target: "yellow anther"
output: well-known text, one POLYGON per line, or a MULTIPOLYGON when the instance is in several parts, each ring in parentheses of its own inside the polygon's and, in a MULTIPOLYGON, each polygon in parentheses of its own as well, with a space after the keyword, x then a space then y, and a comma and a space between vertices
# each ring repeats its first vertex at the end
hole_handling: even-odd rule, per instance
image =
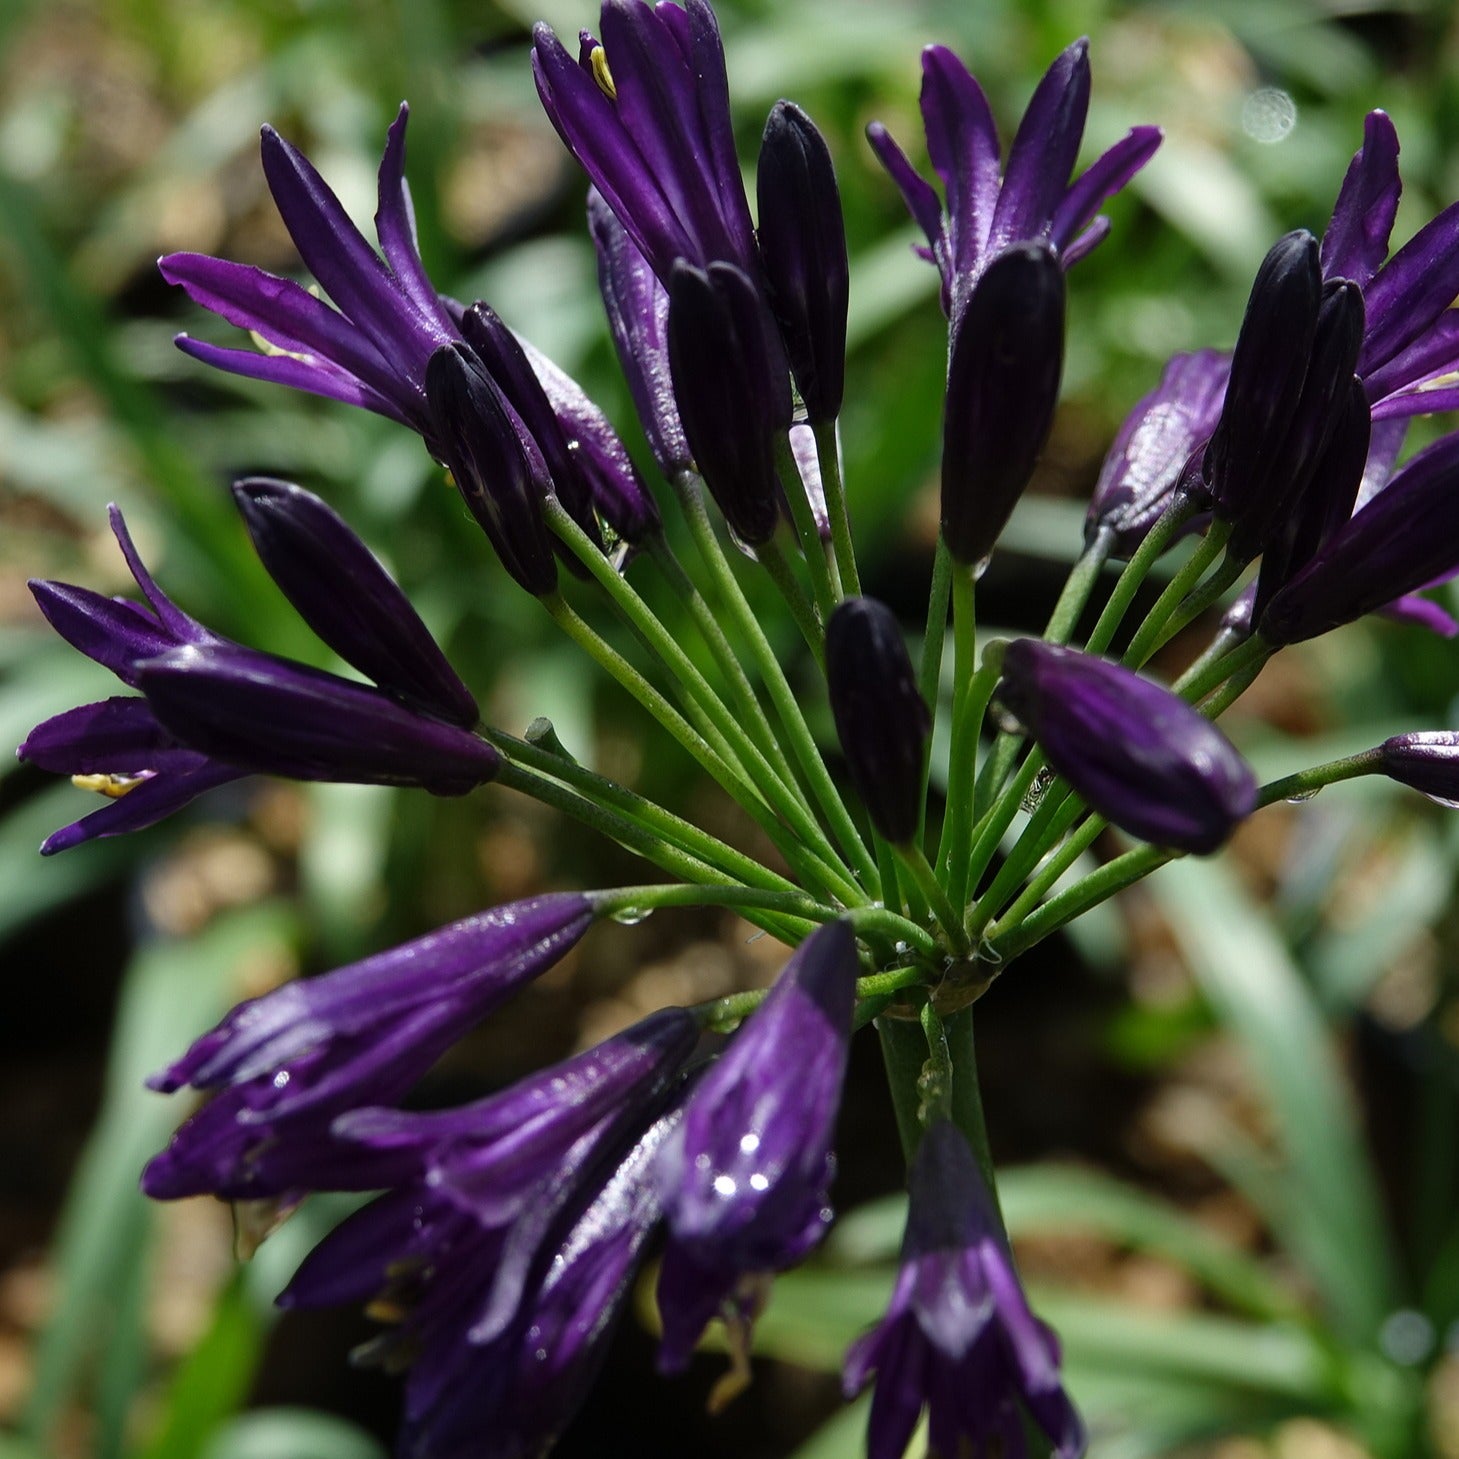
POLYGON ((263 354, 270 357, 286 357, 295 359, 307 364, 315 364, 315 357, 306 353, 286 350, 266 339, 257 330, 249 330, 250 337, 257 349, 263 354))
POLYGON ((98 793, 110 799, 119 799, 140 784, 144 777, 113 774, 72 775, 72 783, 76 788, 98 793))
POLYGON ((601 91, 611 100, 616 101, 616 87, 609 67, 605 49, 599 45, 594 47, 590 54, 590 62, 594 78, 601 91))

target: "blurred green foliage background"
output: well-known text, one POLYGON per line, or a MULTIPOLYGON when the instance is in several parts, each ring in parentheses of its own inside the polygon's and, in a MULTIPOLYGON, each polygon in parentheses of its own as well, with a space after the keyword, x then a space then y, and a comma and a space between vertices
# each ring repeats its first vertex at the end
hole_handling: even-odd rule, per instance
MULTIPOLYGON (((409 167, 427 265, 444 292, 484 299, 585 384, 648 463, 604 329, 582 217, 583 182, 538 109, 526 57, 533 19, 570 34, 595 18, 579 0, 95 0, 7 1, 0 26, 0 746, 58 710, 109 693, 108 676, 46 631, 23 586, 28 575, 127 589, 103 508, 121 502, 165 585, 189 612, 244 642, 323 663, 322 652, 254 562, 224 487, 246 472, 301 480, 340 508, 399 576, 496 722, 515 731, 545 713, 574 752, 744 844, 755 838, 517 593, 413 437, 361 412, 206 372, 171 347, 179 328, 221 341, 228 332, 160 282, 156 255, 190 248, 298 273, 257 168, 256 129, 266 119, 303 146, 360 221, 369 218, 383 132, 402 96, 412 103, 409 167)), ((1459 1069, 1453 816, 1362 781, 1256 819, 1218 865, 1177 865, 1002 980, 980 1023, 990 1118, 1024 1266, 1065 1343, 1103 1455, 1459 1456, 1459 1069)), ((236 1269, 223 1207, 147 1208, 135 1178, 178 1115, 140 1082, 235 1000, 301 970, 322 969, 493 902, 543 889, 645 879, 634 860, 492 790, 460 803, 377 789, 249 784, 145 834, 40 862, 35 845, 82 808, 82 792, 8 763, 0 788, 0 924, 9 1011, 0 1034, 0 1455, 5 1459, 360 1459, 380 1455, 392 1426, 393 1385, 343 1366, 361 1319, 273 1321, 270 1297, 340 1208, 317 1201, 236 1269)), ((1404 143, 1400 240, 1459 194, 1459 24, 1446 3, 803 0, 722 0, 730 75, 747 166, 771 102, 793 96, 831 139, 852 242, 852 356, 843 429, 851 503, 868 587, 918 623, 931 561, 944 342, 932 271, 909 253, 913 232, 860 135, 878 117, 920 158, 917 50, 937 39, 968 59, 1009 130, 1044 66, 1076 34, 1090 34, 1096 85, 1086 155, 1142 120, 1166 127, 1164 149, 1113 209, 1114 237, 1075 272, 1064 405, 1040 475, 983 587, 996 626, 1037 628, 1079 546, 1083 502, 1115 425, 1175 349, 1232 342, 1254 266, 1284 228, 1322 226, 1369 107, 1387 108, 1404 143)), ((860 1412, 833 1417, 838 1356, 883 1300, 899 1233, 895 1144, 873 1054, 848 1096, 839 1205, 853 1213, 819 1263, 784 1281, 761 1333, 768 1360, 754 1392, 713 1425, 699 1415, 716 1359, 673 1388, 649 1387, 650 1339, 631 1321, 608 1377, 561 1453, 825 1458, 858 1453, 860 1412)), ((495 1087, 650 1007, 766 982, 778 954, 732 918, 675 913, 594 934, 580 955, 454 1053, 428 1092, 438 1102, 495 1087)), ((1283 655, 1232 719, 1260 771, 1275 775, 1411 728, 1454 725, 1459 648, 1379 623, 1283 655)))

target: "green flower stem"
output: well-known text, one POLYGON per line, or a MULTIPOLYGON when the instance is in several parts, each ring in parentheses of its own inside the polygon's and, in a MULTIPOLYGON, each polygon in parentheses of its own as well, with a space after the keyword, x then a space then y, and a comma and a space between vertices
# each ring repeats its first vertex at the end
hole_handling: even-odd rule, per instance
POLYGON ((779 544, 778 535, 755 549, 757 559, 779 591, 823 676, 825 671, 825 658, 823 622, 796 575, 789 558, 779 544))
POLYGON ((590 893, 589 898, 599 916, 611 917, 638 914, 671 907, 703 907, 712 906, 783 911, 816 923, 831 921, 841 914, 841 909, 820 903, 803 892, 778 893, 742 886, 691 884, 649 884, 590 893))
MULTIPOLYGON (((736 770, 727 765, 653 686, 574 612, 559 594, 542 599, 546 608, 565 633, 626 689, 768 834, 797 873, 809 881, 816 881, 831 890, 848 905, 862 905, 867 897, 838 863, 832 850, 828 859, 795 840, 753 788, 736 770)), ((821 829, 813 823, 815 836, 811 843, 829 848, 821 829)))
POLYGON ((566 784, 588 800, 598 803, 640 826, 646 832, 720 870, 719 880, 729 877, 748 886, 776 892, 801 892, 800 888, 777 873, 654 802, 545 748, 492 728, 486 736, 511 762, 566 784))
POLYGON ((1215 720, 1250 687, 1258 676, 1273 651, 1259 639, 1253 641, 1258 650, 1250 654, 1234 654, 1231 675, 1221 687, 1197 705, 1200 712, 1209 719, 1215 720))
POLYGON ((1112 529, 1102 526, 1074 564, 1042 636, 1046 642, 1061 645, 1067 644, 1085 609, 1113 548, 1115 535, 1112 529))
POLYGON ((1040 804, 987 890, 968 913, 967 924, 971 936, 978 938, 997 911, 1033 871, 1039 861, 1071 827, 1085 809, 1082 800, 1070 793, 1066 782, 1056 780, 1047 790, 1040 804))
POLYGON ((1382 773, 1382 755, 1381 746, 1297 772, 1269 783, 1260 789, 1258 804, 1263 807, 1282 801, 1307 798, 1328 785, 1374 773, 1382 773))
POLYGON ((696 483, 682 479, 676 483, 685 514, 705 566, 713 578, 726 609, 749 649, 785 734, 792 753, 837 838, 873 896, 883 891, 875 860, 865 846, 831 778, 783 670, 720 547, 696 483))
POLYGON ((918 910, 903 891, 892 847, 878 834, 873 840, 882 890, 882 902, 891 909, 916 915, 918 910))
MULTIPOLYGON (((1194 578, 1186 581, 1187 595, 1178 600, 1173 593, 1186 569, 1171 582, 1132 641, 1122 660, 1126 667, 1139 668, 1159 649, 1220 598, 1245 572, 1248 564, 1231 559, 1229 555, 1219 568, 1208 580, 1196 586, 1194 578)), ((1202 557, 1203 551, 1199 549, 1186 566, 1191 569, 1202 557)), ((1212 530, 1213 534, 1225 524, 1216 523, 1212 530)), ((1209 538, 1202 548, 1211 545, 1209 538)))
POLYGON ((963 930, 961 912, 938 879, 921 848, 914 843, 893 848, 902 866, 906 869, 925 898, 948 940, 951 950, 958 956, 966 955, 970 946, 963 930))
MULTIPOLYGON (((1188 685, 1204 681, 1204 676, 1229 653, 1246 641, 1244 635, 1228 627, 1223 627, 1202 652, 1172 685, 1174 692, 1184 695, 1188 685)), ((1205 693, 1219 681, 1221 676, 1217 676, 1206 682, 1206 687, 1198 692, 1205 693)))
POLYGON ((838 589, 839 573, 833 583, 834 558, 828 561, 827 545, 823 542, 807 492, 792 450, 787 431, 777 438, 775 449, 777 470, 811 579, 813 594, 822 624, 827 621, 841 595, 838 589))
POLYGON ((1063 843, 1009 908, 999 917, 999 925, 1019 922, 1036 908, 1048 892, 1089 847, 1108 824, 1104 817, 1092 816, 1063 843))
POLYGON ((1190 703, 1197 703, 1223 683, 1249 669, 1254 664, 1260 667, 1274 651, 1257 636, 1242 641, 1223 655, 1207 663, 1202 670, 1194 666, 1174 684, 1174 690, 1190 703))
MULTIPOLYGON (((953 570, 953 560, 943 538, 939 533, 929 594, 928 613, 918 673, 918 688, 935 722, 940 703, 940 679, 953 570)), ((930 755, 923 768, 921 805, 918 834, 919 843, 923 842, 925 835, 926 807, 930 760, 930 755)))
POLYGON ((729 685, 739 711, 744 715, 746 728, 786 785, 796 785, 794 773, 769 722, 768 716, 714 613, 678 559, 661 530, 651 536, 647 545, 648 552, 669 585, 685 606, 729 685))
POLYGON ((847 595, 859 596, 861 591, 843 479, 836 421, 824 421, 813 427, 818 460, 832 533, 832 543, 843 589, 847 595))
POLYGON ((1142 845, 1114 859, 1053 898, 1020 922, 1013 922, 1010 915, 988 929, 985 940, 990 952, 1005 965, 1014 958, 1076 917, 1142 878, 1163 864, 1183 854, 1166 848, 1142 845))
MULTIPOLYGON (((510 762, 504 762, 497 773, 496 783, 526 795, 565 814, 640 855, 673 876, 692 882, 711 885, 723 882, 724 871, 673 846, 641 824, 623 817, 569 788, 510 762)), ((744 910, 746 919, 792 946, 797 945, 817 923, 751 907, 744 910)))
MULTIPOLYGON (((702 1027, 722 1031, 729 1031, 755 1011, 765 999, 769 990, 764 989, 732 994, 691 1008, 702 1027)), ((856 995, 858 1002, 886 998, 905 989, 925 984, 928 972, 920 966, 906 966, 864 976, 856 981, 856 995)), ((921 1033, 916 1024, 911 1024, 918 1038, 921 1044, 921 1033)), ((858 922, 861 914, 852 914, 853 924, 858 922)))
MULTIPOLYGON (((1207 570, 1222 552, 1231 530, 1229 523, 1215 521, 1188 560, 1170 581, 1136 633, 1121 661, 1128 667, 1138 667, 1145 662, 1168 634, 1176 631, 1171 626, 1180 616, 1181 610, 1207 570)), ((1215 576, 1218 581, 1225 577, 1229 564, 1215 576)))
MULTIPOLYGON (((688 711, 698 710, 709 725, 721 758, 748 778, 768 780, 765 797, 794 826, 796 813, 786 807, 786 796, 790 794, 742 726, 652 610, 555 498, 548 499, 543 510, 550 527, 594 577, 614 608, 650 651, 678 682, 688 711)), ((809 816, 809 808, 800 803, 801 814, 809 816)))
POLYGON ((975 824, 985 816, 999 794, 1012 770, 1020 747, 1027 738, 1021 732, 1000 731, 978 777, 973 802, 973 811, 975 824))
POLYGON ((1112 640, 1142 583, 1155 563, 1196 510, 1193 504, 1178 496, 1155 523, 1123 570, 1086 644, 1086 652, 1102 653, 1112 640))
POLYGON ((966 887, 975 889, 991 862, 1002 840, 1044 764, 1042 754, 1035 748, 1030 751, 1016 776, 1004 789, 981 820, 977 822, 968 861, 966 887))
POLYGON ((927 1047, 927 1057, 919 1082, 920 1103, 918 1112, 922 1123, 927 1126, 935 1118, 952 1119, 952 1097, 955 1072, 944 1023, 930 999, 920 1009, 920 1020, 927 1047))

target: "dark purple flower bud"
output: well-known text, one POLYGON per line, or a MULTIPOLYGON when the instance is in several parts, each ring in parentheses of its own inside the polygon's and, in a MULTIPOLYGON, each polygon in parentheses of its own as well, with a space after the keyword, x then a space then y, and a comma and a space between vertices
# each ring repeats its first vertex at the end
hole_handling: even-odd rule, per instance
POLYGON ((486 303, 479 301, 463 312, 461 332, 543 459, 554 494, 579 526, 595 540, 600 538, 589 487, 545 389, 521 342, 486 303))
POLYGON ((893 845, 906 844, 916 834, 921 806, 924 762, 932 726, 931 714, 918 689, 916 675, 895 615, 877 599, 848 597, 833 611, 826 627, 826 668, 832 711, 851 779, 877 830, 893 845))
POLYGON ((308 160, 268 126, 262 130, 261 148, 264 171, 281 217, 303 260, 335 305, 331 307, 298 285, 256 269, 196 254, 171 254, 158 262, 165 279, 184 288, 196 303, 263 340, 265 352, 219 347, 181 335, 176 342, 186 353, 220 369, 289 386, 373 410, 425 432, 429 424, 424 391, 426 365, 433 351, 456 337, 456 330, 421 266, 404 169, 407 108, 402 106, 389 134, 380 169, 376 228, 384 259, 370 247, 308 160))
POLYGON ((760 251, 770 288, 770 300, 785 340, 792 370, 811 425, 833 420, 839 415, 843 396, 849 280, 846 240, 838 187, 829 149, 809 117, 795 104, 782 100, 772 109, 764 132, 757 173, 760 251))
POLYGON ((924 1408, 928 1409, 930 1455, 998 1453, 1009 1459, 1026 1459, 1030 1451, 1023 1418, 1025 1411, 1047 1437, 1056 1459, 1078 1459, 1087 1444, 1083 1426, 1061 1383, 1058 1340, 1030 1309, 986 1186, 963 1136, 947 1121, 938 1121, 923 1138, 910 1174, 910 1203, 897 1282, 885 1318, 848 1351, 844 1376, 845 1393, 855 1395, 876 1374, 868 1437, 868 1459, 901 1459, 924 1408))
POLYGON ((1279 487, 1272 474, 1302 393, 1312 355, 1322 291, 1316 239, 1300 229, 1285 236, 1268 252, 1254 282, 1233 356, 1223 411, 1204 458, 1205 478, 1218 515, 1230 523, 1240 523, 1248 512, 1260 512, 1279 487))
MULTIPOLYGON (((662 526, 657 505, 609 419, 570 376, 523 338, 520 342, 554 410, 568 446, 587 485, 593 507, 621 541, 636 546, 662 526)), ((667 357, 664 366, 667 387, 667 357)))
POLYGON ((510 575, 533 596, 545 596, 556 590, 557 573, 552 536, 544 520, 542 504, 552 488, 544 460, 504 394, 468 347, 452 344, 436 352, 427 371, 427 393, 430 403, 433 441, 468 507, 481 525, 510 575))
POLYGON ((751 548, 769 541, 779 522, 779 496, 775 462, 775 439, 791 426, 792 406, 788 369, 779 334, 760 290, 742 270, 716 262, 706 271, 680 262, 670 278, 669 348, 673 381, 680 417, 699 471, 733 531, 751 548))
POLYGON ((1275 592, 1305 566, 1352 515, 1369 455, 1372 425, 1367 398, 1360 378, 1350 377, 1346 400, 1335 408, 1329 439, 1313 464, 1306 484, 1276 522, 1263 553, 1251 618, 1259 621, 1275 592))
POLYGON ((250 649, 222 644, 178 648, 139 665, 138 682, 160 724, 182 745, 239 769, 305 780, 419 786, 441 795, 460 795, 495 777, 501 758, 493 747, 466 730, 414 711, 377 689, 250 649))
POLYGON ((1453 572, 1459 565, 1459 435, 1449 435, 1421 452, 1324 544, 1312 561, 1273 596, 1258 624, 1261 636, 1274 646, 1303 641, 1370 613, 1453 572))
POLYGON ((1256 785, 1252 772, 1221 731, 1171 691, 1121 666, 1071 649, 1022 638, 1007 645, 999 701, 1039 743, 1050 765, 1097 812, 1132 835, 1153 844, 1206 854, 1218 848, 1256 805, 1256 785))
POLYGON ((1065 321, 1065 283, 1055 252, 1045 244, 1015 244, 997 257, 981 275, 962 311, 953 319, 943 436, 941 519, 943 535, 955 561, 975 565, 987 559, 1029 480, 1052 425, 1062 369, 1065 321))
POLYGON ((446 659, 406 597, 370 551, 334 511, 318 497, 291 483, 252 477, 234 484, 233 492, 258 555, 281 590, 322 641, 388 693, 461 727, 473 727, 480 716, 476 702, 446 659))
POLYGON ((599 283, 614 345, 648 442, 660 470, 670 479, 692 467, 692 458, 675 403, 668 353, 669 293, 595 187, 588 194, 588 223, 597 253, 599 283))
POLYGON ((1122 424, 1103 463, 1086 518, 1085 540, 1091 543, 1102 530, 1112 534, 1111 556, 1119 560, 1132 555, 1174 498, 1179 483, 1206 444, 1219 418, 1230 368, 1230 356, 1212 349, 1174 355, 1165 367, 1157 387, 1138 402, 1122 424))
POLYGON ((707 1322, 723 1314, 742 1332, 757 1310, 767 1275, 798 1263, 821 1238, 831 1218, 827 1194, 835 1163, 831 1147, 850 1037, 858 958, 849 924, 835 921, 813 932, 788 963, 766 999, 700 1081, 686 1105, 684 1119, 661 1151, 656 1176, 671 1234, 657 1290, 664 1331, 659 1366, 669 1372, 683 1368, 707 1322))
POLYGON ((1380 746, 1378 768, 1389 778, 1418 791, 1435 802, 1449 808, 1459 808, 1459 731, 1431 731, 1412 733, 1391 737, 1380 746))
POLYGON ((1158 127, 1137 126, 1072 182, 1070 177, 1080 147, 1090 94, 1088 42, 1080 39, 1058 56, 1034 92, 1009 152, 1006 171, 1000 171, 1000 145, 990 106, 977 82, 952 52, 938 45, 924 49, 921 106, 931 162, 946 192, 946 216, 934 190, 914 170, 903 153, 879 122, 868 127, 868 139, 904 197, 912 217, 927 235, 928 247, 920 252, 940 269, 944 311, 954 318, 979 275, 999 252, 1018 241, 1048 242, 1066 269, 1093 249, 1109 231, 1107 221, 1095 217, 1103 201, 1121 190, 1152 157, 1162 138, 1158 127))
MULTIPOLYGON (((594 918, 592 901, 581 894, 553 894, 496 908, 323 976, 296 981, 238 1007, 149 1084, 164 1093, 189 1086, 217 1093, 148 1166, 142 1184, 148 1195, 166 1199, 211 1192, 233 1200, 275 1196, 299 1188, 330 1188, 330 1161, 340 1159, 327 1126, 344 1109, 397 1100, 469 1028, 558 961, 579 940, 594 918)), ((360 1184, 347 1178, 333 1188, 372 1188, 373 1171, 360 1184)))
POLYGON ((605 0, 601 12, 602 47, 589 42, 589 65, 579 65, 545 24, 533 31, 533 70, 540 98, 557 131, 666 286, 676 261, 683 259, 701 269, 726 261, 753 277, 757 266, 753 231, 734 146, 723 47, 713 12, 703 0, 651 6, 640 0, 605 0))

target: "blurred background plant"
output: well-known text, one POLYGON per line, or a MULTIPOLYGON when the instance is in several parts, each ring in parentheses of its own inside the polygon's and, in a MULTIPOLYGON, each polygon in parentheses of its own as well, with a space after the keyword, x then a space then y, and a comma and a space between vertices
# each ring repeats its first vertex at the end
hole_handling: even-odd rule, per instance
MULTIPOLYGON (((254 561, 224 488, 245 472, 297 479, 332 501, 386 559, 499 725, 547 714, 573 752, 747 845, 755 830, 700 794, 688 761, 655 738, 508 581, 411 436, 376 416, 205 371, 172 349, 174 331, 225 336, 155 273, 158 253, 189 248, 298 273, 257 167, 256 128, 266 119, 305 147, 357 218, 367 218, 383 132, 402 96, 413 102, 410 169, 426 264, 446 293, 483 298, 584 383, 647 462, 602 321, 578 175, 537 106, 527 62, 528 26, 543 17, 568 34, 595 19, 587 0, 209 0, 8 0, 0 19, 0 743, 13 746, 40 718, 105 692, 105 675, 43 628, 23 579, 51 575, 123 592, 102 509, 120 501, 178 602, 225 633, 298 658, 322 653, 254 561)), ((1459 822, 1376 776, 1254 818, 1221 863, 1180 863, 1023 961, 979 1010, 981 1066, 1010 1223, 1041 1309, 1059 1328, 1099 1455, 1459 1456, 1459 1008, 1454 979, 1459 822)), ((248 782, 149 832, 41 862, 34 847, 75 812, 81 792, 12 764, 0 782, 0 924, 9 1012, 0 1035, 0 1457, 367 1459, 393 1429, 391 1384, 345 1366, 363 1318, 271 1312, 271 1296, 342 1207, 317 1198, 240 1268, 224 1206, 146 1206, 135 1177, 176 1116, 140 1082, 239 997, 537 889, 644 880, 645 868, 498 790, 456 801, 369 788, 248 782)), ((854 278, 844 452, 867 589, 918 621, 936 532, 936 455, 944 363, 933 272, 910 254, 911 227, 860 135, 873 116, 914 137, 918 45, 936 39, 967 57, 1006 122, 1057 49, 1087 31, 1096 75, 1088 154, 1142 120, 1165 126, 1165 148, 1113 208, 1116 235, 1076 275, 1063 403, 1050 449, 984 584, 985 623, 1036 631, 1079 547, 1084 502, 1115 426, 1173 350, 1232 342, 1255 264, 1283 229, 1322 226, 1369 107, 1389 109, 1404 143, 1399 241, 1459 193, 1459 26, 1439 0, 1233 0, 1225 5, 992 0, 721 0, 744 158, 777 96, 796 98, 832 140, 847 214, 854 278)), ((756 1387, 713 1423, 701 1413, 720 1359, 650 1393, 651 1341, 633 1323, 560 1454, 838 1457, 858 1452, 862 1411, 838 1413, 834 1373, 845 1345, 881 1312, 901 1227, 897 1146, 874 1057, 860 1050, 843 1118, 838 1206, 850 1215, 818 1262, 778 1284, 756 1387)), ((495 1088, 655 1007, 765 983, 778 950, 731 916, 683 913, 607 930, 454 1053, 425 1093, 440 1102, 495 1088)), ((1459 650, 1416 631, 1373 621, 1283 655, 1230 718, 1263 779, 1455 717, 1459 650)))

